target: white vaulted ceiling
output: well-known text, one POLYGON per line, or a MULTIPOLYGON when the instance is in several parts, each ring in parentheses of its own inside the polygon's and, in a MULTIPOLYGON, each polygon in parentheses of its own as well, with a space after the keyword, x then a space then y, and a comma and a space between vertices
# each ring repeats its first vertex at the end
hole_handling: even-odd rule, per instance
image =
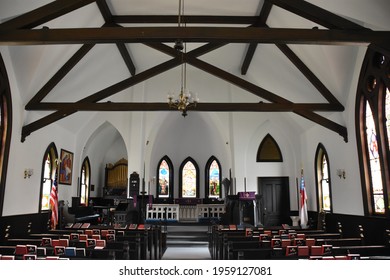
MULTIPOLYGON (((202 55, 198 59, 239 78, 294 103, 327 103, 327 101, 307 78, 274 43, 258 44, 247 70, 242 73, 242 68, 249 44, 243 42, 231 43, 202 55)), ((109 87, 171 59, 171 56, 140 42, 129 43, 125 41, 124 46, 136 70, 132 74, 115 43, 96 44, 81 60, 44 98, 41 102, 76 102, 109 87)), ((8 45, 18 86, 24 106, 28 103, 53 76, 81 47, 83 43, 67 44, 32 44, 26 43, 14 45, 0 40, 2 44, 8 45)), ((293 52, 344 107, 346 104, 356 63, 362 64, 357 55, 359 48, 365 48, 368 44, 335 45, 315 44, 286 44, 293 52)), ((111 16, 177 16, 179 0, 98 0, 33 27, 38 30, 48 27, 50 31, 59 28, 101 28, 111 16), (102 15, 101 10, 106 2, 109 14, 102 15)), ((271 28, 286 28, 310 30, 314 28, 329 29, 316 22, 296 14, 283 8, 281 3, 289 1, 241 0, 185 0, 184 15, 189 16, 236 16, 255 17, 259 16, 266 2, 274 3, 265 24, 271 28)), ((296 0, 291 2, 308 3, 330 12, 336 17, 341 17, 356 25, 376 31, 388 31, 390 27, 390 2, 386 0, 314 0, 306 1, 296 0)), ((200 102, 220 103, 237 102, 269 102, 228 81, 192 65, 188 65, 188 82, 193 90, 199 94, 200 102), (212 84, 223 83, 232 84, 232 96, 226 93, 212 84)), ((148 86, 161 89, 142 97, 133 95, 131 86, 101 100, 117 102, 166 102, 166 96, 168 91, 179 87, 180 65, 145 80, 148 85, 159 82, 159 86, 148 86)), ((51 3, 53 1, 35 0, 2 0, 0 4, 0 19, 3 24, 26 13, 51 3)), ((68 129, 77 131, 80 126, 79 121, 93 117, 98 112, 93 111, 79 112, 58 122, 68 129)), ((124 23, 114 19, 117 24, 124 27, 176 27, 177 23, 158 22, 154 23, 124 23)), ((35 110, 27 112, 25 123, 31 123, 51 114, 54 110, 35 110)), ((194 24, 188 23, 187 27, 201 26, 245 28, 251 24, 232 24, 210 23, 194 24)), ((187 52, 207 44, 204 42, 188 43, 187 52)), ((173 47, 173 42, 161 42, 166 46, 173 47)), ((298 121, 303 119, 300 115, 291 114, 298 121)), ((325 112, 317 113, 326 117, 333 113, 325 112)), ((0 39, 2 27, 0 24, 0 39)))

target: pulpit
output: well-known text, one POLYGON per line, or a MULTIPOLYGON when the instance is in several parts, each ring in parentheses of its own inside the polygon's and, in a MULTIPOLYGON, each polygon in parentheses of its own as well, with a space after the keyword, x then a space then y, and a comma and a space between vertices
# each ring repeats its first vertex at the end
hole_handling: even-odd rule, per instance
POLYGON ((257 217, 256 210, 255 196, 255 192, 250 192, 244 191, 246 192, 238 192, 239 202, 239 209, 240 225, 246 224, 250 224, 254 225, 258 223, 255 221, 255 217, 257 217))

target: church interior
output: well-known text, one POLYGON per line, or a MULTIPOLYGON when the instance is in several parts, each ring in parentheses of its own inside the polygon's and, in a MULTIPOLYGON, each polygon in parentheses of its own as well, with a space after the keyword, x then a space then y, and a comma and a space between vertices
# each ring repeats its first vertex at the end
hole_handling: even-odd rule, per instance
POLYGON ((2 0, 0 4, 0 134, 0 259, 64 259, 143 260, 188 259, 233 260, 243 259, 312 260, 390 259, 390 2, 386 0, 215 0, 211 1, 199 0, 2 0))

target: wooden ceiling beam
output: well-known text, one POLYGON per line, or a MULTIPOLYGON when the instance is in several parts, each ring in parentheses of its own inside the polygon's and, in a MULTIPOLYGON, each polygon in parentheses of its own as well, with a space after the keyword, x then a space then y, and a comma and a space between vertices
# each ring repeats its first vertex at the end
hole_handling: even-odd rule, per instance
MULTIPOLYGON (((117 43, 116 45, 131 75, 134 76, 136 72, 136 68, 131 57, 130 51, 129 50, 124 43, 117 43)), ((96 0, 96 3, 105 21, 105 26, 110 26, 119 27, 117 28, 121 27, 119 26, 113 22, 113 16, 108 5, 107 4, 106 0, 96 0)))
MULTIPOLYGON (((241 69, 241 73, 242 75, 246 75, 255 52, 258 44, 256 43, 250 43, 248 47, 241 69)), ((265 1, 263 4, 259 17, 257 21, 253 26, 260 27, 258 26, 264 27, 271 11, 273 5, 269 2, 265 1)))
POLYGON ((0 45, 36 45, 59 44, 89 44, 112 43, 136 43, 159 42, 173 42, 179 38, 186 42, 242 43, 298 44, 331 45, 361 45, 366 46, 371 43, 375 43, 379 45, 385 45, 390 43, 390 31, 352 30, 338 30, 279 28, 273 28, 251 27, 245 28, 217 27, 124 27, 120 28, 114 27, 103 27, 99 28, 48 29, 48 28, 29 30, 13 30, 9 32, 0 32, 0 45))
MULTIPOLYGON (((204 102, 196 104, 198 106, 189 108, 188 110, 195 111, 229 112, 291 112, 296 110, 329 111, 343 111, 330 104, 318 103, 267 103, 262 102, 256 103, 202 103, 204 102)), ((90 102, 87 103, 83 102, 70 103, 72 102, 43 102, 30 107, 29 110, 46 111, 56 111, 60 110, 65 111, 71 110, 82 111, 167 111, 172 110, 167 103, 155 102, 102 102, 98 103, 90 102)))
POLYGON ((96 1, 97 0, 57 0, 19 16, 0 24, 0 30, 12 30, 22 28, 33 28, 37 26, 45 23, 56 18, 73 11, 96 1))

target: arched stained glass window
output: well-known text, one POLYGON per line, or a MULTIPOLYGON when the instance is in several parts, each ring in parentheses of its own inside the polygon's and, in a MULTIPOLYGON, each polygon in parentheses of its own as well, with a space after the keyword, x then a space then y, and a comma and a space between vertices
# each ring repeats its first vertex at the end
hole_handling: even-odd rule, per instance
POLYGON ((157 183, 156 181, 157 187, 157 197, 162 199, 173 198, 173 166, 171 161, 168 156, 164 156, 160 161, 158 164, 157 173, 157 183))
POLYGON ((199 194, 198 195, 199 185, 199 175, 198 167, 196 163, 193 159, 189 158, 187 158, 182 164, 180 168, 180 197, 185 198, 197 198, 199 194))
POLYGON ((316 157, 316 173, 317 183, 318 203, 319 211, 323 211, 332 212, 331 186, 330 173, 329 161, 327 153, 324 146, 320 143, 317 148, 316 157))
POLYGON ((389 94, 390 82, 389 78, 390 68, 390 56, 381 50, 371 46, 367 51, 363 65, 358 87, 356 102, 357 133, 358 149, 360 164, 362 187, 365 211, 366 215, 390 215, 389 211, 390 177, 389 169, 390 143, 389 137, 390 133, 390 107, 389 94))
POLYGON ((90 164, 89 159, 90 158, 86 157, 82 165, 80 180, 80 204, 86 206, 88 206, 89 197, 90 193, 90 180, 91 176, 90 171, 90 164))
POLYGON ((222 176, 221 167, 219 162, 213 155, 208 161, 206 165, 206 171, 205 169, 206 179, 206 185, 205 183, 207 197, 212 198, 219 198, 222 196, 221 187, 222 179, 221 181, 222 176))
POLYGON ((160 165, 159 168, 159 191, 158 193, 159 197, 169 197, 169 193, 170 177, 170 170, 168 164, 166 160, 163 160, 160 165))
POLYGON ((381 174, 381 167, 379 158, 379 154, 377 136, 374 119, 369 103, 367 101, 366 106, 366 129, 367 145, 369 157, 369 165, 371 172, 372 187, 373 193, 373 198, 375 213, 384 213, 384 204, 383 185, 381 174))
POLYGON ((11 140, 12 122, 12 111, 11 92, 8 77, 4 63, 1 54, 0 57, 0 140, 1 138, 0 145, 0 217, 2 214, 4 199, 6 179, 8 162, 10 145, 11 140))
POLYGON ((40 211, 46 211, 50 210, 50 195, 52 187, 55 177, 57 169, 56 161, 58 157, 56 148, 54 143, 51 143, 46 150, 44 155, 42 167, 42 172, 40 198, 40 211))

